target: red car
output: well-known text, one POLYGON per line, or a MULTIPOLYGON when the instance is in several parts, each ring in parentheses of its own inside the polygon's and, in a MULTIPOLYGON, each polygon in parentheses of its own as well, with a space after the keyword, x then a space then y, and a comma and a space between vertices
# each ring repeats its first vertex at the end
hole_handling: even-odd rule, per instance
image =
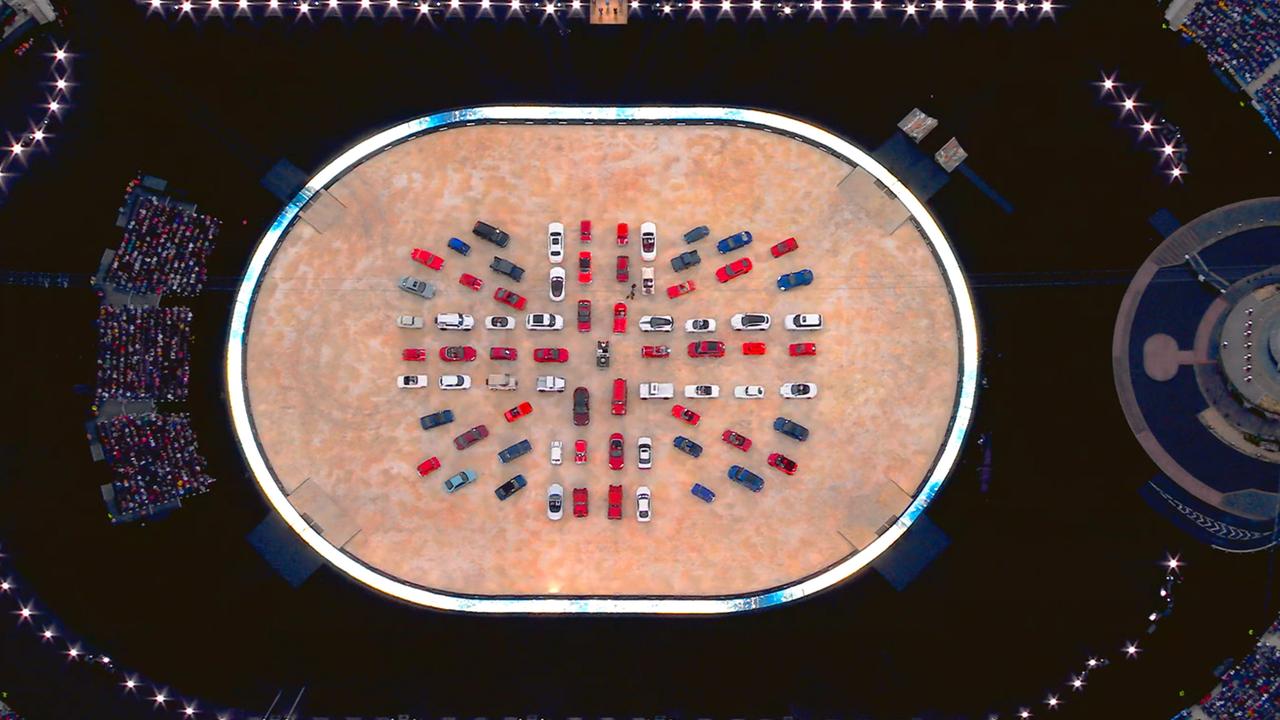
POLYGON ((629 256, 617 256, 616 265, 616 280, 619 282, 629 282, 629 256))
POLYGON ((745 355, 766 355, 766 343, 762 342, 744 342, 742 345, 742 353, 745 355))
POLYGON ((789 345, 789 354, 794 357, 799 356, 811 356, 816 355, 816 343, 793 343, 789 345))
POLYGON ((591 255, 590 251, 580 251, 579 256, 578 280, 582 284, 589 284, 592 282, 591 261, 591 255))
POLYGON ((677 285, 669 286, 666 291, 670 300, 692 292, 696 289, 696 285, 694 281, 690 280, 677 285))
POLYGON ((540 363, 562 363, 567 362, 569 355, 568 350, 564 348, 535 348, 533 355, 534 361, 540 363))
POLYGON ((416 261, 434 270, 441 270, 444 260, 440 257, 426 250, 415 248, 411 253, 411 258, 416 261))
POLYGON ((575 441, 574 449, 575 453, 574 460, 575 464, 585 464, 587 461, 587 441, 584 439, 579 439, 575 441))
POLYGON ((405 361, 418 361, 416 362, 426 361, 427 357, 427 351, 423 348, 406 348, 402 350, 402 360, 405 361))
POLYGON ((524 402, 508 410, 504 413, 504 417, 508 423, 513 422, 520 418, 532 413, 533 409, 531 403, 524 402))
POLYGON ((591 233, 592 225, 590 220, 582 220, 580 223, 580 241, 585 244, 591 243, 591 233))
POLYGON ((688 355, 693 358, 702 357, 723 357, 725 353, 725 346, 723 342, 719 341, 699 341, 688 344, 688 355))
POLYGON ((513 361, 517 360, 518 354, 516 348, 508 347, 491 347, 489 356, 491 360, 502 360, 513 361))
POLYGON ((527 299, 516 293, 499 286, 493 295, 494 299, 517 310, 523 310, 527 303, 527 299))
POLYGON ((698 424, 701 418, 699 414, 681 405, 677 404, 672 407, 672 416, 694 426, 698 424))
POLYGON ((732 279, 748 273, 752 268, 752 264, 750 258, 742 258, 719 268, 716 272, 716 276, 719 282, 724 283, 732 279))
POLYGON ((483 280, 469 273, 462 273, 459 279, 460 284, 477 292, 481 290, 483 285, 483 280))
POLYGON ((620 246, 624 246, 628 244, 629 240, 629 229, 627 223, 617 223, 617 244, 620 246))
MULTIPOLYGON (((624 448, 623 435, 620 433, 614 433, 610 436, 609 443, 609 465, 611 469, 616 471, 623 469, 624 459, 624 448)), ((610 493, 612 494, 612 487, 610 493)))
POLYGON ((417 471, 420 477, 424 477, 433 471, 440 468, 441 464, 438 458, 434 456, 432 456, 417 466, 417 471))
POLYGON ((627 307, 625 303, 620 302, 615 304, 614 308, 613 331, 616 334, 623 334, 626 332, 627 318, 627 307))
POLYGON ((577 328, 579 332, 589 332, 591 329, 591 310, 592 304, 590 300, 586 299, 580 299, 577 304, 577 328))
POLYGON ((727 443, 745 452, 750 448, 752 443, 750 439, 735 432, 727 429, 722 435, 722 440, 727 443))
POLYGON ((779 453, 775 452, 768 456, 767 464, 789 475, 794 475, 798 466, 796 462, 779 453))
POLYGON ((610 485, 608 491, 608 519, 613 520, 620 520, 622 516, 621 506, 622 502, 622 485, 610 485))
POLYGON ((790 237, 774 245, 769 249, 774 258, 780 257, 797 249, 798 245, 795 237, 790 237))
POLYGON ((442 361, 449 362, 457 362, 461 361, 470 362, 476 360, 477 354, 475 349, 469 346, 448 346, 440 348, 439 356, 442 361))
POLYGON ((670 348, 665 345, 646 345, 642 347, 642 358, 665 358, 670 356, 670 348))
POLYGON ((573 493, 573 511, 574 517, 580 518, 588 516, 588 490, 585 488, 574 488, 573 493))
POLYGON ((622 378, 616 378, 613 384, 611 402, 611 414, 616 415, 625 415, 627 410, 627 398, 628 394, 627 389, 626 380, 622 378))

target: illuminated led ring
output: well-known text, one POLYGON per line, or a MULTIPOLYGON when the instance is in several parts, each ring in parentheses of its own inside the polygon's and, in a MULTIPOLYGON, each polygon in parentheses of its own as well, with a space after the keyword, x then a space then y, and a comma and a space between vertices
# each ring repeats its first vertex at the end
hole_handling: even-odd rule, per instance
POLYGON ((368 587, 413 604, 445 610, 481 613, 554 613, 713 614, 746 611, 782 604, 809 596, 840 583, 873 561, 902 536, 936 496, 958 459, 973 415, 978 369, 978 342, 975 311, 963 271, 941 228, 911 191, 867 153, 829 132, 799 120, 763 111, 720 107, 592 107, 496 106, 444 112, 421 117, 382 131, 354 145, 325 166, 284 206, 255 249, 234 299, 224 366, 230 410, 238 443, 263 495, 300 538, 332 564, 368 587), (244 361, 246 332, 260 280, 281 240, 311 198, 365 160, 397 144, 420 135, 461 126, 498 123, 545 124, 702 124, 760 128, 808 143, 867 171, 896 195, 922 229, 950 289, 960 337, 958 392, 946 438, 920 491, 894 524, 865 548, 808 577, 782 587, 742 595, 715 597, 667 597, 479 596, 450 593, 415 585, 382 573, 336 547, 314 530, 290 503, 258 444, 247 400, 244 361))

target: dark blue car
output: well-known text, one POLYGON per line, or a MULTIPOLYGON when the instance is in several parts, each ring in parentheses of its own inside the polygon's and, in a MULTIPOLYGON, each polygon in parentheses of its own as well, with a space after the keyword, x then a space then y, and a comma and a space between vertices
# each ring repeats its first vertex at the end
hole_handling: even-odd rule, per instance
POLYGON ((809 430, 805 427, 786 418, 781 416, 776 418, 773 427, 778 432, 799 441, 803 441, 807 439, 809 435, 809 430))
POLYGON ((516 475, 494 490, 499 500, 504 500, 517 492, 521 489, 527 486, 527 482, 523 475, 516 475))
POLYGON ((498 453, 498 457, 501 462, 505 464, 526 454, 531 451, 531 442, 527 439, 523 440, 508 447, 498 453))
POLYGON ((684 436, 676 436, 673 441, 673 445, 678 449, 695 458, 700 457, 703 451, 703 447, 699 444, 684 436))
POLYGON ((707 503, 713 502, 715 498, 715 493, 708 488, 696 482, 691 488, 691 494, 707 503))
POLYGON ((742 485, 754 492, 760 492, 764 486, 764 479, 758 475, 743 467, 738 465, 733 465, 727 472, 728 478, 742 485))
POLYGON ((814 275, 811 269, 803 269, 799 271, 782 275, 778 278, 777 283, 778 289, 782 291, 786 291, 797 287, 810 285, 813 281, 814 275))
POLYGON ((443 425, 454 422, 454 415, 451 410, 447 409, 442 411, 424 416, 420 418, 420 423, 423 430, 428 430, 443 425))
POLYGON ((471 249, 469 244, 456 237, 449 238, 448 245, 447 243, 448 248, 464 256, 468 255, 471 249))
POLYGON ((752 242, 752 234, 746 230, 740 232, 719 241, 716 246, 719 253, 723 254, 728 253, 746 246, 752 242))

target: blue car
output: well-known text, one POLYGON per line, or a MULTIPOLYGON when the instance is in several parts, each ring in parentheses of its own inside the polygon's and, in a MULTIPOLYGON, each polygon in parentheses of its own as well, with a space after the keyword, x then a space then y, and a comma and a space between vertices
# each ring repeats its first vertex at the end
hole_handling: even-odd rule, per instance
POLYGON ((471 249, 469 244, 456 237, 449 238, 448 245, 447 243, 448 248, 464 256, 468 255, 471 249))
POLYGON ((778 278, 777 283, 778 289, 782 291, 786 291, 797 287, 810 285, 813 281, 814 276, 812 270, 808 269, 803 269, 799 271, 782 275, 778 278))
POLYGON ((728 253, 746 246, 752 242, 752 234, 746 230, 740 232, 719 241, 716 246, 719 253, 723 254, 728 253))
POLYGON ((715 494, 713 491, 699 483, 695 483, 691 488, 691 494, 707 503, 713 502, 715 498, 715 494))
POLYGON ((523 475, 517 475, 495 489, 495 493, 499 500, 504 500, 517 492, 521 489, 527 486, 527 482, 523 475))
POLYGON ((738 465, 733 465, 727 472, 728 478, 742 485, 754 492, 760 492, 764 486, 764 479, 758 475, 743 467, 738 465))
POLYGON ((503 464, 507 463, 524 455, 531 451, 531 444, 529 440, 525 439, 506 448, 498 453, 498 458, 503 464))
POLYGON ((444 481, 443 486, 447 493, 452 493, 456 490, 473 482, 477 479, 477 472, 470 470, 463 470, 444 481))
POLYGON ((778 432, 799 441, 805 441, 809 435, 809 430, 805 427, 786 418, 781 416, 776 418, 772 427, 778 432))
POLYGON ((423 430, 429 430, 435 427, 451 423, 455 420, 452 410, 447 409, 442 411, 424 416, 420 418, 420 423, 423 430))
POLYGON ((695 458, 700 457, 703 451, 703 447, 699 444, 684 436, 676 436, 673 441, 674 447, 695 458))

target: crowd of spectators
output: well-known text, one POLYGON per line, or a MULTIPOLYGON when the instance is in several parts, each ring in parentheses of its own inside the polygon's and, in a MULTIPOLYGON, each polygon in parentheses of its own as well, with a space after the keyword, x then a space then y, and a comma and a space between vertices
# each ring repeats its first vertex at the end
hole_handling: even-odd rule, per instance
POLYGON ((1260 76, 1280 55, 1280 0, 1203 0, 1190 12, 1180 28, 1205 49, 1212 63, 1234 75, 1242 86, 1247 85, 1260 76))
POLYGON ((114 478, 112 482, 118 521, 131 520, 151 514, 181 499, 207 492, 214 480, 206 474, 207 463, 199 451, 195 435, 186 414, 122 415, 98 422, 98 430, 106 458, 112 467, 114 478))
POLYGON ((1200 707, 1206 715, 1215 720, 1252 720, 1271 719, 1280 716, 1280 649, 1271 643, 1280 635, 1280 621, 1276 622, 1256 647, 1253 653, 1224 675, 1220 685, 1212 695, 1201 702, 1200 707))
POLYGON ((97 365, 97 398, 105 399, 177 401, 187 398, 190 367, 189 349, 191 340, 192 311, 184 307, 147 307, 102 305, 96 323, 99 335, 97 365))
MULTIPOLYGON (((168 200, 145 196, 139 201, 127 224, 121 244, 107 272, 106 280, 122 291, 149 294, 170 294, 182 296, 194 296, 202 290, 207 277, 207 260, 221 226, 220 221, 212 216, 192 212, 168 200)), ((131 192, 136 185, 136 181, 127 188, 131 192)))
POLYGON ((1280 136, 1280 75, 1277 75, 1259 88, 1254 95, 1254 99, 1267 124, 1276 135, 1280 136))

